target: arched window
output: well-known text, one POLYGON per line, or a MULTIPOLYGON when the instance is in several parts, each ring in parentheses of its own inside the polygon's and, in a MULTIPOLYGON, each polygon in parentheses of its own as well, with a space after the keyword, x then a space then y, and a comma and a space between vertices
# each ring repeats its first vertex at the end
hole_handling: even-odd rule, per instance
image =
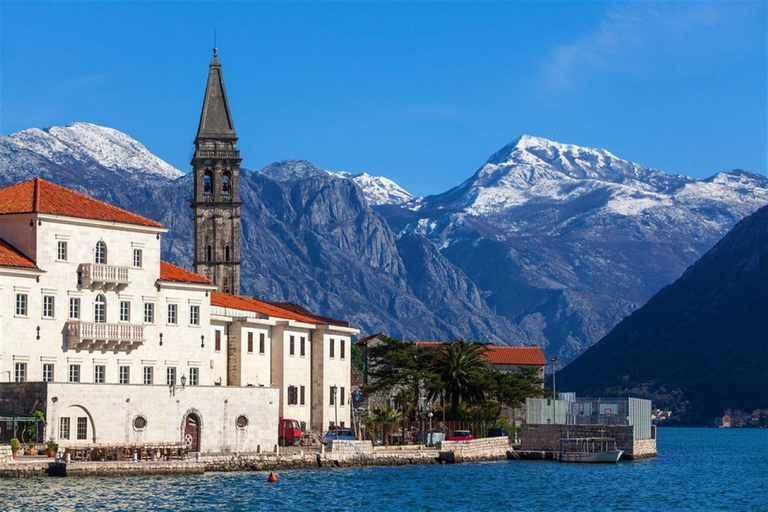
POLYGON ((203 179, 203 193, 207 195, 213 194, 213 175, 211 171, 205 171, 203 179))
POLYGON ((226 245, 228 246, 225 246, 225 261, 229 262, 230 260, 230 246, 226 245))
POLYGON ((210 262, 213 259, 212 254, 212 247, 213 246, 210 245, 206 246, 206 261, 210 262))
POLYGON ((106 300, 104 295, 100 294, 95 298, 94 305, 94 323, 106 323, 106 300))
POLYGON ((106 244, 102 241, 98 241, 95 247, 94 262, 97 264, 107 264, 107 251, 106 244))
POLYGON ((231 176, 229 172, 224 172, 222 176, 222 195, 227 196, 231 195, 230 194, 231 188, 231 176))

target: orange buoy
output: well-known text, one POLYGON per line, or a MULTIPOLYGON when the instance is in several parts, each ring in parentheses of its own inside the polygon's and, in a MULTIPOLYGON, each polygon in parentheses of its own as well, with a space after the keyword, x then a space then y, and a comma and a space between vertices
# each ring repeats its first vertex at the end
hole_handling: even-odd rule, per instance
POLYGON ((271 483, 276 483, 278 480, 276 476, 273 472, 270 472, 267 481, 271 483))

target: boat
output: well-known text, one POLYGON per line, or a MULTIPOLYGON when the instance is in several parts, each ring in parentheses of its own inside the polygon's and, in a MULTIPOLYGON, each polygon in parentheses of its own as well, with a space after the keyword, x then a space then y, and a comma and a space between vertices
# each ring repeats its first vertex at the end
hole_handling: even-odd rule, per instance
POLYGON ((616 448, 616 443, 614 438, 600 437, 594 437, 590 438, 568 438, 560 439, 560 449, 557 459, 561 462, 592 463, 614 463, 618 462, 624 452, 616 448))

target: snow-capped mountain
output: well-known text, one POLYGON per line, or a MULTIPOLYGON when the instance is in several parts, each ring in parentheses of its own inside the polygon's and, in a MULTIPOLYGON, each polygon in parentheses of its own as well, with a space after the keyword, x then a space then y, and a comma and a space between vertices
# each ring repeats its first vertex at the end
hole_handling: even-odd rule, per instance
POLYGON ((380 176, 375 176, 365 173, 354 174, 344 171, 337 172, 325 170, 306 160, 292 160, 288 159, 270 164, 260 171, 272 179, 283 182, 290 182, 311 177, 331 177, 351 180, 361 188, 370 205, 376 206, 387 205, 400 205, 415 199, 412 195, 390 179, 380 176))
MULTIPOLYGON (((581 353, 664 286, 675 280, 742 218, 768 203, 768 178, 739 170, 727 171, 703 180, 669 174, 621 159, 609 152, 523 136, 494 154, 470 179, 445 193, 416 199, 388 178, 326 170, 303 160, 283 160, 256 172, 241 171, 241 193, 243 204, 243 291, 267 300, 288 300, 304 304, 320 314, 349 319, 365 333, 382 331, 407 339, 470 338, 497 343, 541 345, 563 365, 581 353)), ((188 267, 192 252, 192 220, 188 203, 192 181, 125 134, 99 126, 77 123, 69 126, 27 130, 0 139, 0 186, 40 176, 163 222, 171 230, 163 239, 164 256, 174 262, 188 267)))
POLYGON ((44 169, 54 167, 64 170, 76 168, 81 171, 91 171, 133 175, 154 175, 170 179, 178 178, 185 173, 170 165, 150 152, 138 141, 117 130, 88 123, 79 122, 63 127, 34 128, 21 131, 8 136, 0 136, 0 175, 22 179, 38 168, 44 169))
POLYGON ((563 361, 568 361, 608 332, 617 322, 678 276, 727 232, 740 219, 768 203, 768 178, 740 170, 727 171, 703 180, 658 171, 622 159, 605 150, 582 147, 524 135, 491 156, 473 176, 460 185, 444 193, 414 201, 396 211, 381 210, 399 231, 421 234, 440 247, 443 254, 471 278, 497 313, 513 320, 563 361))
POLYGON ((350 179, 360 186, 369 202, 372 206, 393 205, 402 205, 414 199, 414 196, 393 181, 385 177, 379 176, 373 176, 367 173, 353 174, 346 172, 337 172, 332 174, 350 179))

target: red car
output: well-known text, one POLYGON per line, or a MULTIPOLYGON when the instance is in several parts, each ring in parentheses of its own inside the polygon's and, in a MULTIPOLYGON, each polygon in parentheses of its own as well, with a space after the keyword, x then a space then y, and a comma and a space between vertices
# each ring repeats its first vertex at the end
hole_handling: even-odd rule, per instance
POLYGON ((302 433, 299 422, 296 419, 280 418, 278 428, 278 444, 281 446, 290 446, 298 444, 301 439, 302 433))
POLYGON ((474 436, 472 435, 471 431, 467 430, 457 430, 452 433, 450 437, 448 437, 447 441, 464 441, 473 440, 474 436))

